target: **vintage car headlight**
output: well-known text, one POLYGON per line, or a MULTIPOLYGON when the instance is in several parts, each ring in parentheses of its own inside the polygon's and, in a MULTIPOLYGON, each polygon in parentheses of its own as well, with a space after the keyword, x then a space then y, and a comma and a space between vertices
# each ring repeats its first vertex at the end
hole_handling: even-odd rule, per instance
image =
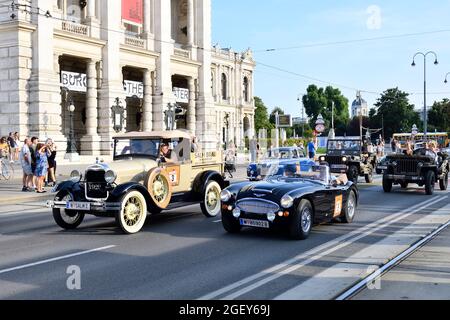
POLYGON ((271 222, 273 222, 276 218, 276 214, 273 212, 269 212, 267 215, 267 219, 271 222))
POLYGON ((343 162, 347 162, 348 158, 347 157, 343 157, 342 160, 343 162))
POLYGON ((423 162, 419 162, 418 165, 418 167, 423 167, 424 165, 424 163, 423 162))
POLYGON ((82 176, 81 172, 77 170, 73 170, 70 175, 70 180, 75 183, 77 183, 81 181, 82 177, 82 176))
POLYGON ((323 156, 321 156, 320 159, 321 162, 325 162, 326 158, 323 156))
POLYGON ((235 208, 232 213, 234 218, 238 219, 241 215, 241 210, 239 208, 235 208))
POLYGON ((112 184, 116 181, 117 177, 117 175, 114 171, 110 170, 109 170, 105 172, 105 180, 108 184, 112 184))
POLYGON ((283 196, 280 202, 281 206, 286 209, 288 209, 292 207, 294 203, 294 199, 290 196, 288 195, 284 195, 286 196, 283 196))
POLYGON ((223 189, 220 195, 220 198, 222 202, 228 202, 231 198, 232 196, 231 192, 225 189, 224 191, 223 189))
POLYGON ((396 167, 397 165, 398 167, 398 163, 395 161, 391 163, 393 164, 392 165, 396 167))

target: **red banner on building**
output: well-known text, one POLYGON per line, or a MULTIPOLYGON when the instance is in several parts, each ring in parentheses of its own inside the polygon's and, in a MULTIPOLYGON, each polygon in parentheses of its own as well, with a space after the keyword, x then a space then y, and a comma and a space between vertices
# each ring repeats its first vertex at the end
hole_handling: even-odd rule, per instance
POLYGON ((126 21, 138 24, 142 24, 143 22, 143 1, 141 0, 122 0, 122 19, 126 21))

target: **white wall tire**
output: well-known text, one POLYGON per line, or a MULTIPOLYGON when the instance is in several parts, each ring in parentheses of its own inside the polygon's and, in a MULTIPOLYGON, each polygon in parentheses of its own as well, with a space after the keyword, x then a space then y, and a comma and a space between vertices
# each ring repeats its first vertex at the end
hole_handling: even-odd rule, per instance
POLYGON ((116 221, 124 233, 129 234, 134 234, 139 232, 143 227, 145 223, 147 215, 147 205, 145 197, 141 193, 137 191, 131 191, 125 195, 122 199, 121 204, 121 210, 116 215, 116 221))
POLYGON ((210 180, 205 188, 205 192, 203 196, 203 200, 201 204, 201 208, 204 215, 209 218, 217 217, 221 211, 221 207, 220 194, 222 190, 221 186, 215 181, 210 180))

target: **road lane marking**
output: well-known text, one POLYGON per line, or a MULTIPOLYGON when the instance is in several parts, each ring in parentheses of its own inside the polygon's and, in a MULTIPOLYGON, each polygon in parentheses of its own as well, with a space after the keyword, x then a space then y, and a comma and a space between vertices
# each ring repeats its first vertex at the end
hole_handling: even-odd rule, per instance
POLYGON ((436 203, 448 198, 448 197, 437 196, 409 208, 405 209, 398 213, 390 215, 382 219, 355 230, 332 241, 325 243, 320 246, 270 268, 229 285, 199 298, 198 300, 208 300, 215 299, 222 295, 230 292, 261 278, 263 279, 238 291, 233 294, 227 295, 223 300, 232 300, 265 284, 315 261, 331 253, 349 245, 373 233, 407 217, 436 203), (393 217, 397 217, 396 219, 392 220, 393 217), (346 241, 349 239, 353 241, 346 241))
POLYGON ((354 296, 358 293, 365 287, 372 282, 377 278, 385 274, 394 267, 431 241, 438 236, 441 232, 450 227, 450 220, 446 224, 442 225, 427 236, 410 247, 398 255, 378 270, 359 282, 355 285, 338 296, 335 300, 341 301, 346 300, 354 296))
POLYGON ((215 220, 217 221, 213 221, 213 223, 219 223, 223 221, 221 220, 215 220))
POLYGON ((450 216, 450 205, 436 211, 432 214, 426 215, 413 223, 400 230, 393 233, 379 241, 366 247, 331 267, 326 269, 295 287, 288 290, 275 298, 275 300, 313 300, 317 299, 324 300, 333 299, 343 291, 369 276, 373 272, 378 272, 378 267, 382 266, 394 257, 411 247, 411 245, 422 239, 441 226, 449 222, 450 216), (373 269, 375 265, 377 268, 373 269))
POLYGON ((44 260, 28 264, 18 266, 1 270, 0 269, 0 274, 2 274, 33 267, 50 263, 75 257, 92 253, 96 252, 103 251, 116 247, 116 245, 109 245, 111 246, 107 246, 99 248, 89 250, 76 253, 62 256, 44 260))

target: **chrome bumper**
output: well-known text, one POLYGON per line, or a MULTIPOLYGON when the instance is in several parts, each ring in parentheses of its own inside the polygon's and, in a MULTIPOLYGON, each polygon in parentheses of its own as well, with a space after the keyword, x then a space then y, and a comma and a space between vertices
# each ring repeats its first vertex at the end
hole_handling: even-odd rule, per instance
MULTIPOLYGON (((87 212, 102 212, 115 211, 119 211, 123 208, 121 203, 117 203, 95 202, 89 202, 90 204, 90 210, 87 212)), ((67 207, 67 201, 53 201, 49 200, 46 204, 47 207, 53 209, 66 209, 67 207)))
POLYGON ((394 175, 390 174, 385 176, 391 180, 400 180, 417 181, 424 181, 425 179, 425 178, 421 176, 417 176, 399 175, 394 175))

